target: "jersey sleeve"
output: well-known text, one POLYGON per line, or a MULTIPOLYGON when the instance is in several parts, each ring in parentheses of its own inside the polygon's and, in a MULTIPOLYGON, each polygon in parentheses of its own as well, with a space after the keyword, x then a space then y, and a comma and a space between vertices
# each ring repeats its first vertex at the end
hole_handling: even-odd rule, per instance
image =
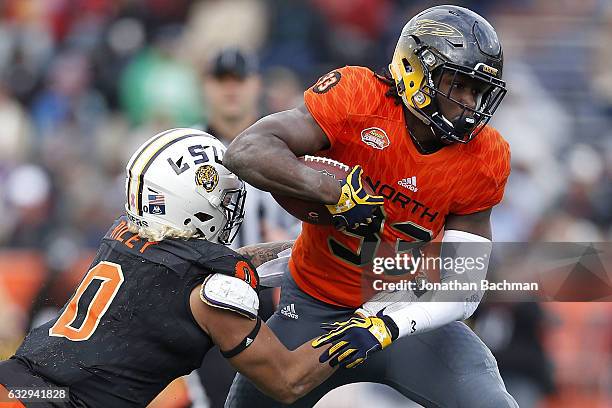
POLYGON ((510 173, 510 151, 508 143, 493 129, 491 138, 496 141, 490 143, 485 152, 481 152, 477 155, 483 159, 477 160, 473 157, 468 161, 474 168, 469 172, 471 175, 471 181, 461 184, 458 188, 458 192, 451 213, 459 215, 463 215, 475 213, 497 205, 502 200, 507 180, 510 173))
POLYGON ((255 268, 247 259, 236 253, 226 253, 221 256, 215 257, 204 257, 200 259, 199 264, 212 273, 218 273, 238 278, 245 281, 247 283, 255 290, 259 290, 259 277, 255 268))
POLYGON ((342 68, 332 71, 323 76, 311 87, 305 91, 304 96, 305 105, 315 120, 326 134, 332 146, 340 142, 340 140, 345 130, 349 114, 351 113, 352 103, 355 97, 359 75, 358 68, 346 66, 342 68))

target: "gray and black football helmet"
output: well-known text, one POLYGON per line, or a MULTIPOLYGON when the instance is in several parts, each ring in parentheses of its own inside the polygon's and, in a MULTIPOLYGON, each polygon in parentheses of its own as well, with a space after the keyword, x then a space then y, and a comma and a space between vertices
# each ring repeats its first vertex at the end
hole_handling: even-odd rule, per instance
POLYGON ((473 139, 484 127, 490 119, 506 93, 506 84, 502 81, 503 61, 503 54, 501 45, 495 30, 483 17, 468 9, 450 5, 443 5, 430 8, 418 14, 405 25, 397 44, 389 69, 399 94, 407 108, 434 131, 444 143, 466 143, 473 139), (444 72, 452 73, 454 82, 458 75, 462 74, 483 82, 484 93, 474 108, 465 105, 451 97, 452 85, 447 92, 440 92, 440 81, 444 72), (459 117, 453 119, 445 118, 438 109, 437 98, 446 98, 464 109, 459 117))

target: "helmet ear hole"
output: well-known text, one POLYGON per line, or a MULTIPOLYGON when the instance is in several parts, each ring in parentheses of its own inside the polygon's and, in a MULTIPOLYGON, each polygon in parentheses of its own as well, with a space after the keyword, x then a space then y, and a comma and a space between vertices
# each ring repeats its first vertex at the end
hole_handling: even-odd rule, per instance
POLYGON ((211 233, 215 232, 216 228, 214 225, 210 227, 210 231, 211 233))
POLYGON ((412 67, 408 61, 407 58, 402 58, 402 63, 407 74, 413 71, 412 67))
POLYGON ((210 220, 214 218, 212 215, 206 213, 200 212, 197 213, 193 215, 197 218, 198 218, 199 221, 204 223, 205 222, 210 220))
POLYGON ((191 221, 191 218, 186 218, 188 219, 185 219, 183 223, 184 225, 188 225, 191 221))

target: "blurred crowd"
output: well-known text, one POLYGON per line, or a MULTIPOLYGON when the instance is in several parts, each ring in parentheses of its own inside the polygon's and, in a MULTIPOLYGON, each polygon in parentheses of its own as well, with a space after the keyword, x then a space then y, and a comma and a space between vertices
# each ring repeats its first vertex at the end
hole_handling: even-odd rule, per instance
MULTIPOLYGON (((237 115, 254 103, 256 117, 296 106, 301 101, 303 89, 334 67, 361 64, 377 71, 388 64, 401 28, 414 13, 438 3, 418 0, 5 0, 0 2, 0 248, 38 250, 49 269, 64 270, 83 249, 95 249, 111 221, 121 213, 124 200, 124 166, 135 147, 159 131, 173 127, 223 128, 210 123, 219 93, 228 92, 225 101, 233 105, 237 115), (229 91, 219 90, 211 79, 211 60, 229 46, 259 61, 247 71, 257 84, 240 77, 229 91)), ((496 241, 612 241, 612 49, 607 41, 612 37, 612 4, 605 0, 536 0, 492 1, 454 1, 484 15, 497 28, 505 53, 504 77, 510 90, 492 123, 512 145, 512 171, 503 203, 493 212, 493 228, 496 241)), ((272 239, 296 235, 295 224, 274 221, 257 239, 272 239)), ((540 310, 504 310, 506 318, 486 321, 498 323, 516 312, 531 315, 533 336, 544 315, 540 310)), ((12 331, 9 306, 0 307, 1 334, 12 331)), ((540 378, 544 392, 554 392, 554 378, 544 372, 540 378)), ((604 314, 604 327, 610 328, 610 316, 604 314)), ((610 342, 603 346, 609 363, 610 342)), ((5 296, 0 285, 0 306, 5 296)))

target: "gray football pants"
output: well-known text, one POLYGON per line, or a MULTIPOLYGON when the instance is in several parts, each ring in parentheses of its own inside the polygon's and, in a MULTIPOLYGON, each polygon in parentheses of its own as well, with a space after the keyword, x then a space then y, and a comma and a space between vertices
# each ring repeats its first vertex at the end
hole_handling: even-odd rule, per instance
MULTIPOLYGON (((284 405, 264 395, 247 379, 239 373, 235 378, 225 404, 225 408, 311 407, 329 391, 346 384, 358 382, 370 382, 387 384, 408 398, 426 407, 454 407, 487 408, 519 407, 506 390, 498 370, 496 361, 488 348, 464 323, 454 322, 433 331, 399 339, 383 351, 377 353, 355 369, 339 369, 325 382, 292 405, 284 405)), ((295 349, 305 342, 323 333, 319 326, 323 322, 345 320, 352 315, 353 310, 336 308, 315 299, 300 290, 287 272, 283 278, 280 307, 267 323, 288 349, 295 349)))

